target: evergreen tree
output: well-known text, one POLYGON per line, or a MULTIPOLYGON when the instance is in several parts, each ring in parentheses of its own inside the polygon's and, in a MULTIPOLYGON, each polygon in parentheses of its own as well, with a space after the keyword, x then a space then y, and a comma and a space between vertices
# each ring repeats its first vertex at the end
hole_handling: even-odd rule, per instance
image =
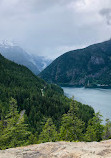
POLYGON ((24 124, 24 117, 25 116, 21 117, 17 110, 16 100, 12 98, 11 97, 10 104, 9 113, 7 115, 4 121, 4 123, 0 123, 0 126, 2 126, 2 130, 0 134, 0 148, 3 149, 7 148, 14 147, 22 145, 25 145, 27 141, 27 139, 30 134, 30 132, 29 132, 26 124, 24 124))
POLYGON ((60 140, 70 141, 74 141, 81 140, 82 138, 83 133, 82 133, 84 129, 84 122, 77 117, 78 108, 77 105, 76 105, 74 100, 72 98, 72 101, 70 107, 70 111, 69 109, 68 113, 63 115, 60 129, 60 140))
POLYGON ((103 138, 104 139, 111 139, 111 121, 108 119, 106 119, 106 123, 104 127, 103 138))
POLYGON ((57 139, 57 133, 55 125, 54 126, 53 122, 51 118, 49 118, 44 126, 42 131, 39 136, 39 143, 44 142, 55 142, 57 139))
POLYGON ((89 119, 88 125, 85 136, 85 140, 88 141, 98 141, 102 140, 103 126, 101 123, 102 123, 102 118, 101 120, 102 114, 101 116, 99 112, 97 113, 96 113, 94 117, 90 120, 89 119))

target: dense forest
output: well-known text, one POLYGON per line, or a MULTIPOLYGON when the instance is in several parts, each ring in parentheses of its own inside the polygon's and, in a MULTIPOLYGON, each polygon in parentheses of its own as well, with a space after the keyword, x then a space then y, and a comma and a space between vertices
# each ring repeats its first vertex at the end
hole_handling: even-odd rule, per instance
POLYGON ((36 76, 27 68, 23 66, 14 63, 6 59, 0 54, 0 149, 4 149, 12 147, 44 142, 53 141, 62 141, 60 140, 69 141, 99 141, 103 139, 107 139, 111 138, 111 123, 108 119, 105 126, 102 125, 101 115, 99 113, 95 114, 94 109, 88 105, 84 105, 76 101, 74 98, 70 99, 65 96, 62 89, 56 85, 46 83, 45 81, 41 79, 36 76))
POLYGON ((100 43, 92 45, 86 48, 70 51, 62 55, 56 59, 45 69, 41 72, 39 76, 45 80, 50 83, 55 83, 59 85, 66 86, 76 86, 95 87, 99 87, 110 88, 111 86, 111 40, 100 43))

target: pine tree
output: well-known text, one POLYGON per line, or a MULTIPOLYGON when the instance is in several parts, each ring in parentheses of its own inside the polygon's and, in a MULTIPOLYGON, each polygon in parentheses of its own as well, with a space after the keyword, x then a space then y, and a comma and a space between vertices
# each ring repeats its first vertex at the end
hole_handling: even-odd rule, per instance
POLYGON ((0 148, 3 149, 13 147, 24 145, 27 143, 27 139, 30 134, 30 132, 29 132, 26 124, 24 124, 24 116, 20 117, 20 114, 18 114, 16 100, 12 98, 11 97, 10 103, 9 101, 10 105, 9 111, 6 117, 5 116, 4 124, 2 123, 0 123, 0 127, 1 125, 3 130, 2 129, 0 136, 0 148))
POLYGON ((44 142, 55 142, 57 139, 57 133, 55 125, 54 126, 53 122, 51 118, 49 118, 44 126, 42 131, 39 136, 39 143, 44 142))
POLYGON ((104 128, 103 137, 102 135, 103 139, 111 139, 111 121, 108 119, 106 119, 106 123, 104 127, 104 128))
POLYGON ((62 118, 62 121, 60 129, 60 140, 70 141, 74 141, 81 140, 82 138, 83 133, 82 133, 84 129, 84 122, 77 117, 78 108, 74 100, 72 98, 71 106, 70 104, 70 109, 67 114, 64 114, 62 118))
POLYGON ((98 141, 102 140, 102 136, 103 130, 104 129, 102 123, 101 125, 102 121, 102 118, 101 120, 102 115, 100 115, 99 111, 98 114, 97 112, 93 118, 89 120, 88 125, 85 136, 85 140, 88 141, 98 141))

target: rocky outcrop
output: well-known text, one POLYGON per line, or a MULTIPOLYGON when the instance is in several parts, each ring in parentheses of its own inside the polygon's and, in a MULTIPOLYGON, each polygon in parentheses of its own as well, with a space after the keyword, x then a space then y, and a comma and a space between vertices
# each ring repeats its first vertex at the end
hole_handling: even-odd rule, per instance
POLYGON ((53 142, 41 144, 27 146, 25 147, 21 147, 9 149, 3 150, 5 151, 0 151, 0 158, 111 158, 111 140, 107 140, 109 141, 95 142, 57 142, 53 143, 53 142))

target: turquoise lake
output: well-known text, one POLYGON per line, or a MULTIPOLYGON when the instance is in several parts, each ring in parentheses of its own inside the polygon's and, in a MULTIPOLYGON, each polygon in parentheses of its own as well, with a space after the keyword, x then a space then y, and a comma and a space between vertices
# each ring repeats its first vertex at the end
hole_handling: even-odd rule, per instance
POLYGON ((95 89, 91 88, 78 88, 66 87, 62 87, 66 96, 70 98, 70 97, 74 96, 75 100, 76 100, 84 104, 86 104, 92 106, 94 108, 95 112, 99 112, 98 111, 103 115, 103 123, 104 123, 106 118, 109 118, 111 121, 111 89, 107 89, 93 88, 95 89))

